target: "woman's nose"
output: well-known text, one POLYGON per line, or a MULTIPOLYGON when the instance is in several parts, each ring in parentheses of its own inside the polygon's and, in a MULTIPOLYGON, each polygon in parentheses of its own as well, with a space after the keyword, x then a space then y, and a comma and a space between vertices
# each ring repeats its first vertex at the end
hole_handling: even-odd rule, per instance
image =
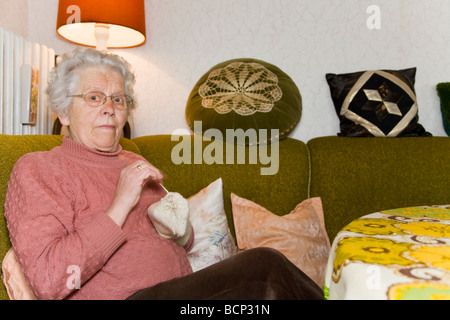
POLYGON ((107 97, 106 100, 106 101, 102 106, 102 111, 104 114, 108 114, 113 115, 115 114, 115 108, 112 102, 111 97, 107 97))

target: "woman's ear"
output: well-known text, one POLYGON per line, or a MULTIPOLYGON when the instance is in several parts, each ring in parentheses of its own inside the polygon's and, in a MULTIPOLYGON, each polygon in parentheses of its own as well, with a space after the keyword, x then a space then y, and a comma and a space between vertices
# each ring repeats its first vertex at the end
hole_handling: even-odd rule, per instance
POLYGON ((69 126, 69 116, 65 114, 63 115, 58 115, 58 117, 63 127, 64 126, 69 126))

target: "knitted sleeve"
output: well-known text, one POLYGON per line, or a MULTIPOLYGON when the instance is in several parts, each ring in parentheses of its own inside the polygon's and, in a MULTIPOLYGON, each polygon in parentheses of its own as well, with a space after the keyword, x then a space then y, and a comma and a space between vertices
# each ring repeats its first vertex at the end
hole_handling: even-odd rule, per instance
POLYGON ((72 210, 72 200, 70 191, 65 186, 65 182, 62 175, 55 175, 49 169, 49 165, 31 153, 23 157, 16 163, 10 178, 5 203, 5 213, 11 241, 28 282, 36 295, 40 299, 63 299, 98 271, 119 246, 126 240, 123 231, 107 215, 100 213, 82 229, 74 230, 73 225, 74 214, 72 210))

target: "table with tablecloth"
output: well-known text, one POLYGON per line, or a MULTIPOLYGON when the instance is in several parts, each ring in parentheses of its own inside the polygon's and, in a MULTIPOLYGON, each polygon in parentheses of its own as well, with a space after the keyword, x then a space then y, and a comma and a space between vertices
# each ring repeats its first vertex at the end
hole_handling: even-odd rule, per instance
POLYGON ((324 290, 326 299, 380 299, 399 300, 450 299, 450 205, 436 205, 404 208, 382 211, 366 215, 351 222, 340 231, 333 242, 326 270, 324 290))

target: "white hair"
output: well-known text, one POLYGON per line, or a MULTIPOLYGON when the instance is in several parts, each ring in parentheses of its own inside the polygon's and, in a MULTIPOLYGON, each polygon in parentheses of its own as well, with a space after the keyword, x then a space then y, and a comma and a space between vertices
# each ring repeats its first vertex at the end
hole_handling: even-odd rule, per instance
POLYGON ((62 56, 62 59, 52 71, 50 75, 49 82, 47 87, 48 101, 50 108, 58 115, 68 114, 67 113, 72 101, 69 95, 76 94, 75 90, 78 89, 81 72, 88 67, 97 66, 102 66, 111 67, 122 75, 125 83, 125 92, 133 98, 133 88, 135 81, 135 77, 128 62, 120 56, 91 48, 78 48, 73 51, 62 56))

